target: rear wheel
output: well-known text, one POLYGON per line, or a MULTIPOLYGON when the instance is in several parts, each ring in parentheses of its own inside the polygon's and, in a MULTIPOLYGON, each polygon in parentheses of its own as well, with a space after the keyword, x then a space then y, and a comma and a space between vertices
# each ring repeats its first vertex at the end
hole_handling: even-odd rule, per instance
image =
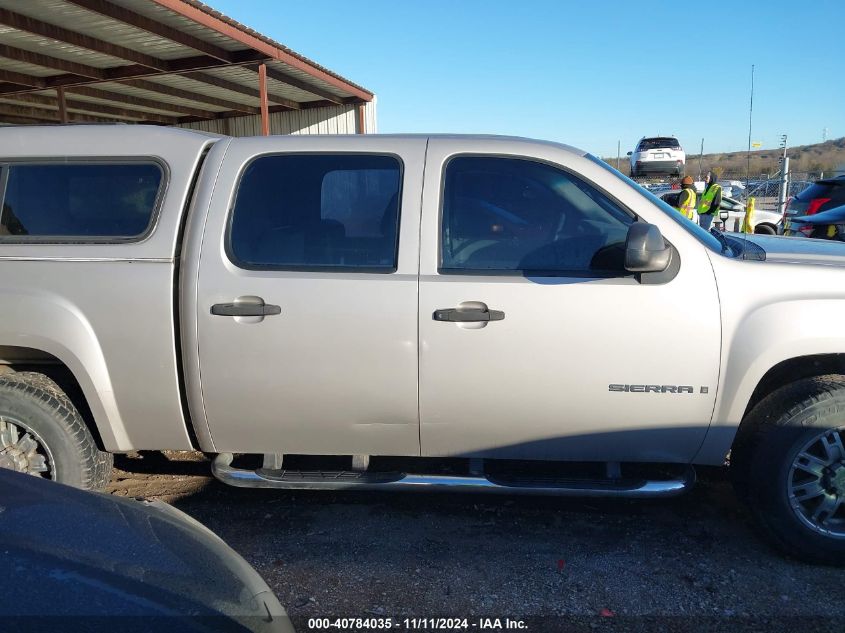
POLYGON ((754 231, 755 234, 772 235, 776 235, 777 233, 776 229, 772 226, 767 224, 759 224, 755 226, 754 231))
POLYGON ((27 372, 0 375, 0 466, 85 489, 103 489, 109 481, 112 468, 112 455, 99 450, 91 433, 74 405, 57 384, 42 374, 27 372))
POLYGON ((755 406, 743 423, 732 451, 731 472, 737 492, 749 506, 754 518, 770 542, 787 554, 808 562, 833 565, 845 565, 845 376, 833 375, 800 380, 777 390, 755 406))

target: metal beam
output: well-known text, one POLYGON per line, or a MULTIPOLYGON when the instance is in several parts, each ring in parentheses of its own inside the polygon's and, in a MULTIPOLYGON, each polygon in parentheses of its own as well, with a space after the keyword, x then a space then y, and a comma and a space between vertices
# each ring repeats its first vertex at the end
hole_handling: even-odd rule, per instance
POLYGON ((20 125, 36 125, 51 121, 48 119, 37 119, 8 115, 4 115, 0 112, 0 123, 4 123, 20 125))
MULTIPOLYGON (((36 120, 44 122, 59 122, 59 115, 57 111, 46 110, 8 104, 0 104, 0 120, 9 117, 13 117, 36 120)), ((74 113, 70 115, 71 121, 82 122, 108 122, 115 123, 114 119, 105 118, 81 114, 74 113)))
POLYGON ((120 103, 130 106, 144 107, 159 110, 165 112, 173 112, 205 119, 214 119, 218 112, 203 109, 144 98, 85 86, 66 87, 66 92, 94 98, 105 101, 120 103))
MULTIPOLYGON (((47 78, 37 77, 0 69, 0 82, 8 82, 8 86, 0 87, 0 96, 10 96, 30 93, 44 89, 62 86, 69 90, 75 90, 80 87, 100 82, 73 75, 60 75, 47 78)), ((141 79, 127 78, 114 78, 107 81, 117 81, 138 87, 151 92, 207 104, 229 110, 237 110, 254 115, 260 111, 257 107, 181 89, 175 88, 141 79)), ((158 76, 163 73, 151 73, 144 67, 144 76, 158 76)), ((201 116, 194 112, 183 112, 194 116, 201 116)))
POLYGON ((273 68, 267 67, 266 71, 267 77, 274 80, 310 93, 336 104, 342 104, 342 98, 328 91, 312 85, 293 76, 273 68))
MULTIPOLYGON (((244 116, 244 112, 231 110, 217 113, 212 119, 222 120, 240 117, 244 116)), ((302 104, 302 110, 313 109, 321 107, 333 107, 335 104, 325 101, 317 102, 306 102, 302 104)), ((189 116, 179 118, 178 123, 190 123, 200 121, 205 119, 198 117, 189 116)), ((289 112, 290 110, 283 106, 269 105, 268 110, 270 114, 278 112, 289 112)), ((260 114, 260 108, 259 110, 252 114, 260 114)))
POLYGON ((27 86, 40 89, 45 87, 46 83, 43 78, 28 75, 8 70, 0 69, 0 81, 27 86))
POLYGON ((102 79, 105 75, 105 70, 84 64, 54 57, 40 53, 22 49, 4 44, 0 44, 0 56, 17 61, 35 65, 89 78, 102 79))
POLYGON ((67 101, 65 97, 64 88, 58 86, 57 91, 57 97, 59 117, 62 124, 68 123, 67 101))
POLYGON ((356 110, 357 118, 357 134, 366 134, 366 113, 364 104, 359 104, 355 106, 356 110))
POLYGON ((150 0, 150 1, 206 27, 231 38, 271 59, 280 61, 296 69, 300 70, 364 101, 369 101, 373 100, 373 94, 325 71, 320 69, 288 51, 282 49, 257 36, 239 28, 228 22, 203 10, 194 4, 179 0, 150 0))
MULTIPOLYGON (((134 121, 152 121, 165 124, 175 124, 178 117, 168 117, 164 115, 149 113, 106 105, 76 100, 66 99, 66 113, 72 111, 80 111, 93 114, 99 114, 120 119, 126 119, 134 121)), ((4 96, 0 98, 27 104, 35 108, 47 109, 52 112, 57 112, 61 121, 61 101, 45 95, 25 94, 26 95, 4 96)))
MULTIPOLYGON (((261 96, 259 90, 203 72, 186 72, 181 75, 187 77, 196 81, 234 92, 260 100, 261 96)), ((297 110, 301 108, 300 104, 296 102, 274 94, 268 93, 268 99, 289 109, 297 110)))
MULTIPOLYGON (((218 60, 205 56, 172 60, 168 62, 172 67, 170 71, 166 72, 159 71, 135 64, 102 69, 103 75, 102 79, 94 79, 74 74, 55 75, 42 78, 21 74, 17 74, 19 78, 28 78, 28 84, 20 81, 9 82, 33 86, 37 89, 86 85, 90 85, 106 81, 122 81, 126 79, 147 78, 170 74, 182 74, 198 70, 220 67, 223 63, 218 60)), ((31 90, 12 87, 0 88, 0 94, 27 92, 31 90)), ((250 64, 255 63, 254 55, 243 55, 243 61, 238 61, 233 65, 250 64)))
POLYGON ((185 99, 208 104, 223 108, 227 110, 235 110, 242 113, 255 114, 259 113, 259 108, 210 96, 165 85, 142 79, 133 79, 129 80, 123 80, 122 83, 148 91, 154 92, 168 96, 185 99))
POLYGON ((169 69, 167 61, 118 45, 108 42, 27 16, 9 10, 4 8, 0 8, 0 23, 18 30, 24 31, 44 37, 120 59, 126 60, 161 71, 165 71, 169 69))
POLYGON ((261 118, 261 130, 263 136, 269 136, 269 119, 267 87, 267 69, 265 64, 261 64, 258 71, 260 100, 261 118))
POLYGON ((173 42, 186 46, 220 60, 228 63, 234 61, 233 53, 213 44, 148 17, 119 6, 105 0, 66 0, 85 9, 124 23, 173 42))

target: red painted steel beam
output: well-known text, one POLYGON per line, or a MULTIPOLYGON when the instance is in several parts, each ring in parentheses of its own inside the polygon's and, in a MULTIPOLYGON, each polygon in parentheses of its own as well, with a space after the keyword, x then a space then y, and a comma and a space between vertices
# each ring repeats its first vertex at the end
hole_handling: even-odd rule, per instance
POLYGON ((265 64, 261 64, 259 67, 259 88, 260 98, 261 120, 261 128, 263 136, 269 136, 270 132, 267 87, 267 69, 265 64))

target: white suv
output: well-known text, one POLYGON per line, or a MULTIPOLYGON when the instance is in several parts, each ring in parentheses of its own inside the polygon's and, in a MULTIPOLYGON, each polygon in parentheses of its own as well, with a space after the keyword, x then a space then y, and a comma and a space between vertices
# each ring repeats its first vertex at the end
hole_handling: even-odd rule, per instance
POLYGON ((630 170, 632 178, 649 174, 672 175, 683 176, 685 167, 685 154, 678 140, 674 137, 643 137, 638 143, 634 151, 628 153, 630 160, 630 170))

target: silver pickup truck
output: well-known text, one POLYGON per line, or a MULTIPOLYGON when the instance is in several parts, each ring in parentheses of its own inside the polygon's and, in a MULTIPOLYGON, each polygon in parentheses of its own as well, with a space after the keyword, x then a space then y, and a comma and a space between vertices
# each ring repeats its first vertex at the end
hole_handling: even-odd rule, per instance
POLYGON ((0 465, 92 489, 108 482, 113 453, 147 449, 195 449, 214 455, 214 475, 233 485, 287 488, 442 489, 545 494, 647 497, 676 494, 693 483, 692 464, 723 465, 729 457, 733 479, 765 535, 783 550, 804 560, 845 564, 845 269, 845 246, 829 242, 706 232, 593 156, 560 144, 490 136, 295 136, 233 139, 156 126, 68 126, 0 128, 0 465))

